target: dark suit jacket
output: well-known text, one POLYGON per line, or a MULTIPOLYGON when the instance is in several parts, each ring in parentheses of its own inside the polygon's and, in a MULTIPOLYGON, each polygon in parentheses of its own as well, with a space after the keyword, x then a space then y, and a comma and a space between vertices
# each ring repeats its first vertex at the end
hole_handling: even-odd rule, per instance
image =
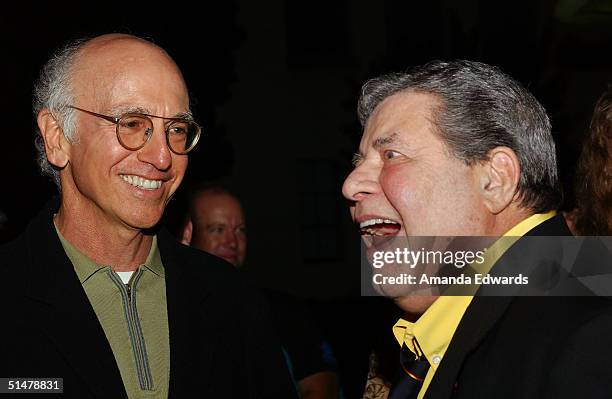
MULTIPOLYGON (((295 396, 280 347, 268 321, 267 306, 258 293, 249 287, 234 268, 220 259, 179 244, 166 231, 158 231, 158 243, 165 271, 170 347, 170 369, 169 398, 291 398, 295 396)), ((65 254, 52 224, 52 214, 58 208, 57 202, 49 205, 29 226, 23 235, 0 249, 0 313, 3 318, 0 328, 0 377, 63 377, 64 393, 61 398, 95 398, 112 399, 127 398, 111 348, 69 260, 65 254)))
MULTIPOLYGON (((595 398, 612 398, 612 303, 606 298, 579 296, 513 297, 503 296, 491 297, 475 296, 459 325, 447 351, 426 393, 426 398, 595 398)), ((547 236, 570 235, 562 217, 558 216, 540 225, 530 232, 530 236, 547 236)), ((542 258, 554 259, 556 255, 542 250, 535 258, 522 256, 524 262, 540 262, 542 258)), ((509 251, 514 251, 515 259, 521 259, 521 239, 509 251)), ((562 273, 556 277, 562 280, 571 278, 562 273)), ((581 260, 577 258, 576 265, 580 266, 581 260)))

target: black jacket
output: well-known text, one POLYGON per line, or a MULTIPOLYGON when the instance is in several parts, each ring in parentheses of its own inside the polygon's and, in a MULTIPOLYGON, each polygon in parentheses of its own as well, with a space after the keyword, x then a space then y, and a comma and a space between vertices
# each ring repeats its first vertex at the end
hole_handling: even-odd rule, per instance
MULTIPOLYGON (((426 393, 426 398, 571 398, 612 398, 612 303, 608 298, 581 296, 549 296, 541 297, 519 296, 476 296, 464 315, 452 339, 449 347, 426 393)), ((524 264, 536 262, 546 268, 559 255, 544 249, 533 251, 527 256, 521 243, 527 242, 524 237, 501 259, 519 259, 524 264)), ((547 236, 570 235, 562 217, 558 216, 543 223, 530 232, 527 236, 547 236)), ((609 255, 597 257, 584 253, 576 258, 574 268, 584 267, 584 257, 609 262, 609 255)), ((571 280, 571 276, 556 273, 557 283, 571 280)), ((578 285, 574 280, 572 290, 579 293, 578 285)), ((612 265, 601 265, 600 270, 612 265)))
MULTIPOLYGON (((165 270, 170 349, 169 398, 294 398, 295 394, 279 344, 269 322, 267 306, 259 294, 248 286, 238 272, 227 263, 215 257, 179 244, 166 231, 158 231, 158 245, 165 270)), ((81 399, 90 398, 117 399, 127 397, 111 348, 72 266, 63 249, 52 224, 52 216, 58 205, 56 200, 40 214, 16 240, 0 248, 0 314, 4 316, 0 328, 0 377, 63 377, 64 393, 56 397, 81 399)))

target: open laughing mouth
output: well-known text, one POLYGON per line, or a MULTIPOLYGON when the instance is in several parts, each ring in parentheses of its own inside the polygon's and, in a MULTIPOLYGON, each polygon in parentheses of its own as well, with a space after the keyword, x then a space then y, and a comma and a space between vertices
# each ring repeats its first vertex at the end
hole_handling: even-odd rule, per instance
POLYGON ((359 223, 359 228, 362 238, 364 244, 368 250, 382 250, 388 247, 392 247, 395 240, 398 236, 402 228, 401 223, 395 220, 383 217, 371 216, 358 219, 359 223))
POLYGON ((359 223, 360 232, 362 236, 394 236, 398 234, 401 228, 401 224, 398 222, 390 219, 384 218, 370 218, 359 223))

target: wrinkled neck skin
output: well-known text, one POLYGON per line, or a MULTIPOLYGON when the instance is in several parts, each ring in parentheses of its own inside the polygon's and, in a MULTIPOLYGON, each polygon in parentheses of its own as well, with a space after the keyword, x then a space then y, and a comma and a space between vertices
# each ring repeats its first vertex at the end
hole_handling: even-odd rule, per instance
POLYGON ((532 210, 521 207, 517 204, 513 203, 507 208, 492 218, 493 222, 488 231, 482 235, 500 237, 502 236, 511 229, 526 219, 534 214, 532 210))
POLYGON ((144 233, 142 229, 129 226, 105 213, 101 209, 91 202, 65 192, 70 187, 63 187, 63 191, 60 208, 54 218, 55 224, 60 232, 75 248, 98 264, 112 267, 113 271, 134 271, 145 262, 151 247, 153 236, 144 233))
MULTIPOLYGON (((481 224, 482 236, 500 237, 524 220, 533 215, 532 211, 521 207, 516 204, 512 204, 507 208, 495 215, 492 214, 481 224)), ((394 298, 394 301, 398 307, 404 311, 403 319, 414 322, 419 319, 422 314, 440 297, 438 296, 406 296, 394 298)))

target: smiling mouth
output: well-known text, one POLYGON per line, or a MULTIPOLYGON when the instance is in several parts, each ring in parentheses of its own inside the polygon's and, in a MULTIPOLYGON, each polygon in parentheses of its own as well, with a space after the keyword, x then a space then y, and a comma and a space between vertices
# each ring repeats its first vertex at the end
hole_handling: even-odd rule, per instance
POLYGON ((400 223, 390 219, 377 218, 373 218, 360 222, 359 225, 361 235, 372 236, 393 236, 398 234, 401 228, 401 224, 400 223))
POLYGON ((133 186, 141 189, 148 190, 155 190, 160 188, 162 184, 162 180, 151 180, 143 178, 139 176, 131 175, 123 175, 122 173, 121 177, 124 181, 133 186))

